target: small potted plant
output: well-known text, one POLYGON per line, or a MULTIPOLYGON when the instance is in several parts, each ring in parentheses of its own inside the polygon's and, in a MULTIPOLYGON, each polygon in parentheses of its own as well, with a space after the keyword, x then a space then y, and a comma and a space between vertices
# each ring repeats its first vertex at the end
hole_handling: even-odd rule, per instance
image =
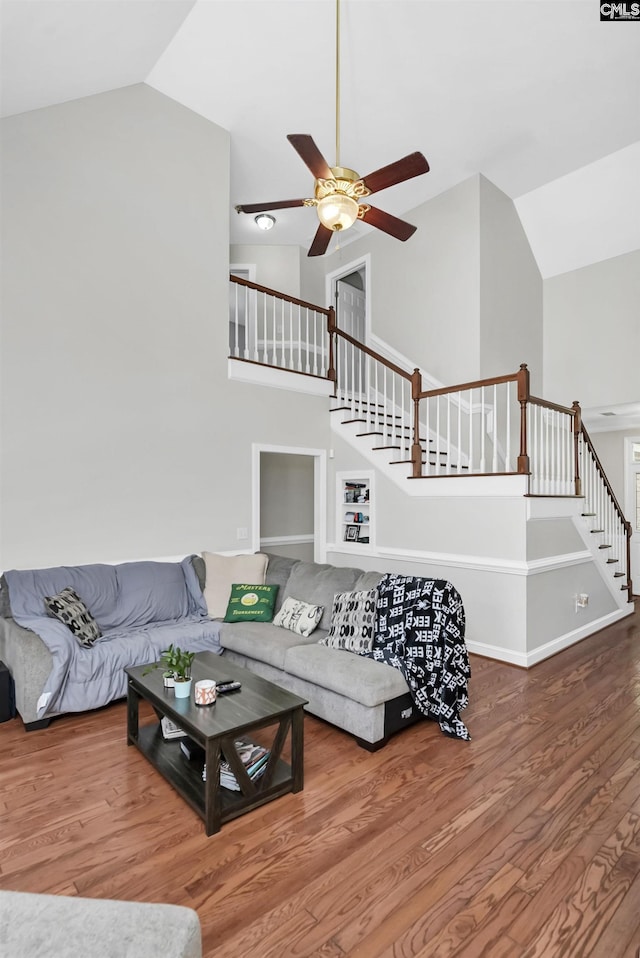
POLYGON ((163 668, 163 679, 165 687, 169 688, 173 686, 176 697, 186 698, 190 695, 191 687, 191 666, 195 656, 195 652, 184 651, 172 644, 162 652, 159 662, 153 664, 142 674, 146 674, 159 666, 163 668))
POLYGON ((174 689, 176 697, 185 698, 190 696, 192 680, 191 675, 191 666, 196 653, 175 649, 175 665, 173 666, 174 676, 174 689))

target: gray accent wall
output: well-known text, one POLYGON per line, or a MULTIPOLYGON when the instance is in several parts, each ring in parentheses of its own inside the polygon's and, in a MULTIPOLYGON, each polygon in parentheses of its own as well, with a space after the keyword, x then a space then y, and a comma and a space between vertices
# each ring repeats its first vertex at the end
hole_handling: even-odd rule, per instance
POLYGON ((480 213, 480 378, 487 378, 518 370, 521 363, 526 362, 530 368, 532 392, 537 395, 542 388, 543 370, 543 285, 541 276, 513 201, 484 177, 479 176, 480 213))
POLYGON ((227 380, 229 220, 229 137, 226 131, 143 84, 8 118, 2 123, 3 229, 0 568, 169 556, 207 549, 217 551, 250 549, 251 542, 237 540, 238 527, 252 528, 251 443, 281 445, 324 446, 328 435, 326 400, 286 392, 227 380))
MULTIPOLYGON (((404 244, 376 230, 323 258, 326 274, 369 253, 371 258, 370 274, 372 331, 438 380, 448 385, 515 372, 523 361, 529 365, 534 385, 542 382, 542 280, 512 200, 483 176, 474 176, 407 213, 405 219, 417 226, 417 232, 404 244)), ((317 290, 316 275, 309 267, 302 274, 303 298, 317 290)))

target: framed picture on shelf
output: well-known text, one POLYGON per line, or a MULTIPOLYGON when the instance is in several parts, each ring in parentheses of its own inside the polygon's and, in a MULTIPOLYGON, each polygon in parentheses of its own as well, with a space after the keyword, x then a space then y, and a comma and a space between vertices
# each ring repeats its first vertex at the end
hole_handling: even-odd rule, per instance
POLYGON ((355 524, 350 524, 346 526, 345 533, 344 537, 345 541, 358 541, 359 533, 359 526, 355 524))

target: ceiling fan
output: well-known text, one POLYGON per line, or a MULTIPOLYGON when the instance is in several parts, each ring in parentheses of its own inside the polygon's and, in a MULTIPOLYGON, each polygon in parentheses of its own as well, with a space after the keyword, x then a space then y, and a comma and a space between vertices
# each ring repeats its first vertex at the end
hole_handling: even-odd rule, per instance
POLYGON ((336 0, 336 166, 330 167, 311 136, 306 134, 289 134, 287 138, 315 178, 314 197, 271 202, 239 205, 235 206, 236 212, 249 214, 296 207, 315 207, 320 223, 307 256, 323 255, 326 251, 333 233, 347 229, 358 219, 402 241, 406 241, 416 231, 416 227, 382 210, 360 201, 366 197, 429 171, 429 165, 422 153, 415 152, 362 178, 354 170, 340 166, 339 156, 340 136, 340 86, 339 79, 340 57, 340 0, 336 0))

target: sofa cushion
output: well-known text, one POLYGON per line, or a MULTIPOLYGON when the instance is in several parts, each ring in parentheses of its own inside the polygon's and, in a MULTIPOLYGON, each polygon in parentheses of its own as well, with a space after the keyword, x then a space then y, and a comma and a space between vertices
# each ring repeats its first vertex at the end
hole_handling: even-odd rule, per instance
POLYGON ((311 645, 298 645, 287 649, 284 659, 284 670, 290 674, 355 701, 367 707, 374 707, 408 692, 408 686, 399 670, 380 662, 342 650, 330 648, 316 642, 311 645))
POLYGON ((320 639, 321 643, 333 648, 342 649, 359 654, 367 654, 372 651, 374 635, 378 590, 355 591, 335 594, 330 630, 326 638, 320 639))
POLYGON ((379 582, 384 574, 376 571, 367 571, 360 574, 354 586, 354 591, 359 591, 376 589, 379 582))
POLYGON ((319 627, 327 631, 330 627, 332 607, 335 594, 339 592, 352 591, 356 580, 362 574, 362 570, 346 567, 336 567, 331 565, 300 561, 292 569, 286 585, 285 598, 290 596, 315 605, 324 606, 324 611, 319 623, 319 627))
POLYGON ((266 555, 261 553, 228 556, 206 552, 202 552, 202 556, 204 560, 206 569, 206 578, 204 596, 210 618, 224 618, 231 593, 231 588, 234 583, 249 583, 264 584, 268 559, 266 555))
POLYGON ((232 585, 231 593, 224 620, 225 622, 254 621, 269 622, 273 619, 274 611, 274 605, 279 587, 275 585, 261 584, 254 585, 250 584, 236 584, 232 585))
MULTIPOLYGON (((195 611, 194 599, 188 588, 185 576, 187 559, 184 563, 147 561, 123 563, 116 566, 116 574, 118 586, 117 608, 110 618, 109 629, 134 628, 152 623, 176 621, 186 618, 195 611)), ((195 573, 191 570, 195 584, 196 580, 195 573)))
POLYGON ((5 571, 5 578, 8 588, 13 617, 39 617, 44 615, 43 601, 45 596, 58 594, 64 588, 71 587, 81 597, 104 632, 111 627, 111 620, 117 605, 118 585, 115 566, 104 564, 90 564, 76 567, 64 566, 44 569, 10 570, 5 571))
POLYGON ((48 614, 56 618, 66 626, 74 636, 82 647, 90 648, 101 635, 100 629, 88 608, 82 600, 72 588, 68 587, 53 596, 46 596, 43 601, 48 614))
POLYGON ((256 622, 230 624, 223 623, 221 627, 220 640, 223 649, 229 649, 248 658, 260 661, 282 670, 287 650, 294 646, 309 643, 315 645, 317 641, 318 631, 308 638, 268 623, 256 622))
POLYGON ((293 568, 301 560, 269 553, 266 553, 268 560, 267 570, 264 583, 279 586, 278 594, 274 608, 274 613, 278 612, 286 596, 285 588, 293 568))
POLYGON ((0 891, 0 923, 3 954, 12 958, 33 958, 39 956, 74 958, 112 958, 117 955, 141 958, 202 958, 201 928, 197 913, 191 908, 170 904, 82 898, 72 896, 0 891))

